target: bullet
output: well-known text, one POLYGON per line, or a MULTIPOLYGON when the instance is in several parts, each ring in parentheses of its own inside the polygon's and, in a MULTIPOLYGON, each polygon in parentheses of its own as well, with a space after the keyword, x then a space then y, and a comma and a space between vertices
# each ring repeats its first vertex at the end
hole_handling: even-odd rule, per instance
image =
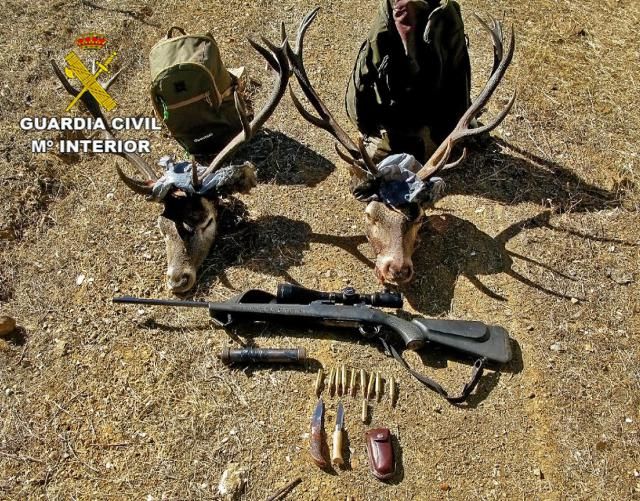
POLYGON ((368 414, 368 409, 367 400, 365 399, 364 398, 362 402, 361 419, 363 423, 366 423, 367 422, 368 414))
POLYGON ((351 373, 350 388, 350 393, 352 397, 356 397, 356 378, 357 372, 356 374, 356 369, 354 368, 351 373))
POLYGON ((376 398, 378 402, 380 402, 382 394, 382 379, 379 372, 376 372, 375 385, 376 398))
POLYGON ((342 395, 346 395, 347 393, 347 370, 344 363, 343 365, 342 363, 341 370, 341 387, 342 395))
POLYGON ((395 405, 396 395, 395 380, 393 376, 389 376, 390 396, 390 403, 393 408, 395 405))
POLYGON ((328 388, 330 396, 333 396, 335 392, 335 383, 334 385, 335 369, 331 368, 328 379, 328 388))
POLYGON ((360 386, 362 390, 363 396, 366 400, 367 394, 367 377, 366 373, 364 369, 361 369, 360 374, 360 386))
POLYGON ((324 378, 324 372, 322 368, 321 367, 318 371, 317 377, 315 385, 315 393, 317 397, 319 397, 322 391, 323 384, 324 378))
POLYGON ((375 377, 374 373, 371 373, 367 390, 366 398, 367 400, 372 398, 373 396, 374 391, 375 377))

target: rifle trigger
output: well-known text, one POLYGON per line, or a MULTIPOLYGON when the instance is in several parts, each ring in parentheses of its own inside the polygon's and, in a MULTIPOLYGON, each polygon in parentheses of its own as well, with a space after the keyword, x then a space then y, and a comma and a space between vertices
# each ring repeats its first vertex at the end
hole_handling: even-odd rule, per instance
POLYGON ((363 337, 368 338, 378 337, 381 330, 381 326, 377 325, 369 326, 361 323, 358 327, 360 333, 363 337))

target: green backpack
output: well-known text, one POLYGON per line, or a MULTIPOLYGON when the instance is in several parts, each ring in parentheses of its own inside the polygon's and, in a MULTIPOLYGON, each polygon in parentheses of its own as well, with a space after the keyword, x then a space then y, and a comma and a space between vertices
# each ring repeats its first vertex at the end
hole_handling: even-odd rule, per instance
POLYGON ((212 155, 220 151, 232 137, 242 130, 242 125, 235 108, 234 93, 237 86, 237 80, 223 65, 216 42, 211 34, 197 35, 189 35, 181 28, 172 26, 167 33, 167 37, 153 46, 149 54, 152 83, 150 91, 152 100, 156 113, 164 122, 172 136, 182 145, 189 154, 212 155), (174 36, 175 31, 181 32, 181 36, 174 36))

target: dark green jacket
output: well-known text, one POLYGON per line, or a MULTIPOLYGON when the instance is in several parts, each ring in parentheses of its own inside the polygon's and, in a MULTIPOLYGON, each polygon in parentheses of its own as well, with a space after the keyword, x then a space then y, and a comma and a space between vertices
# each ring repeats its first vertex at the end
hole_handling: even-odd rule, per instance
POLYGON ((381 0, 379 10, 368 35, 359 52, 346 94, 346 107, 348 116, 365 136, 379 136, 381 128, 387 130, 391 137, 405 134, 409 136, 426 127, 435 143, 441 142, 451 130, 470 104, 470 64, 459 4, 451 0, 434 1, 418 0, 428 5, 417 27, 417 71, 412 71, 399 34, 394 23, 391 0, 381 0))

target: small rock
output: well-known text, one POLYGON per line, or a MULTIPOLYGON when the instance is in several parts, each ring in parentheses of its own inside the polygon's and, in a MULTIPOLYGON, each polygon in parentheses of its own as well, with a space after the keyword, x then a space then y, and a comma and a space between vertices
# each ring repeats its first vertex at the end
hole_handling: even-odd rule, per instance
POLYGON ((451 486, 447 483, 445 482, 441 482, 439 486, 440 490, 443 491, 449 491, 451 490, 451 486))
POLYGON ((76 279, 76 285, 79 286, 84 282, 85 278, 86 278, 84 274, 79 274, 76 279))
POLYGON ((535 392, 531 392, 528 394, 528 398, 530 399, 534 399, 536 396, 535 392))
POLYGON ((218 486, 218 492, 224 499, 231 500, 238 499, 243 491, 247 478, 247 470, 235 463, 230 463, 227 468, 223 473, 218 486))
POLYGON ((608 447, 608 442, 605 440, 601 440, 596 443, 596 450, 601 451, 603 451, 607 449, 608 447))
POLYGON ((535 476, 540 479, 544 479, 544 474, 541 470, 540 468, 534 468, 533 471, 534 476, 535 476))
POLYGON ((628 285, 633 283, 634 279, 633 274, 629 273, 624 273, 616 271, 613 271, 610 278, 619 285, 628 285))
POLYGON ((565 349, 560 342, 556 342, 552 344, 549 349, 552 351, 557 352, 564 352, 565 350, 565 349))
POLYGON ((14 331, 16 327, 16 323, 14 319, 8 316, 0 316, 0 336, 6 336, 10 334, 14 331))
POLYGON ((11 388, 7 388, 5 389, 5 393, 7 396, 11 396, 14 392, 15 391, 11 388))
POLYGON ((625 423, 629 424, 633 423, 633 419, 630 417, 626 417, 625 419, 625 423))
POLYGON ((570 301, 571 301, 572 304, 577 304, 579 301, 579 299, 574 297, 572 297, 570 301))
POLYGON ((58 357, 60 357, 64 356, 68 354, 68 345, 66 341, 60 339, 56 339, 55 344, 53 351, 54 355, 58 357))
POLYGON ((588 343, 584 345, 584 350, 591 353, 595 352, 595 350, 591 344, 589 343, 588 343))

